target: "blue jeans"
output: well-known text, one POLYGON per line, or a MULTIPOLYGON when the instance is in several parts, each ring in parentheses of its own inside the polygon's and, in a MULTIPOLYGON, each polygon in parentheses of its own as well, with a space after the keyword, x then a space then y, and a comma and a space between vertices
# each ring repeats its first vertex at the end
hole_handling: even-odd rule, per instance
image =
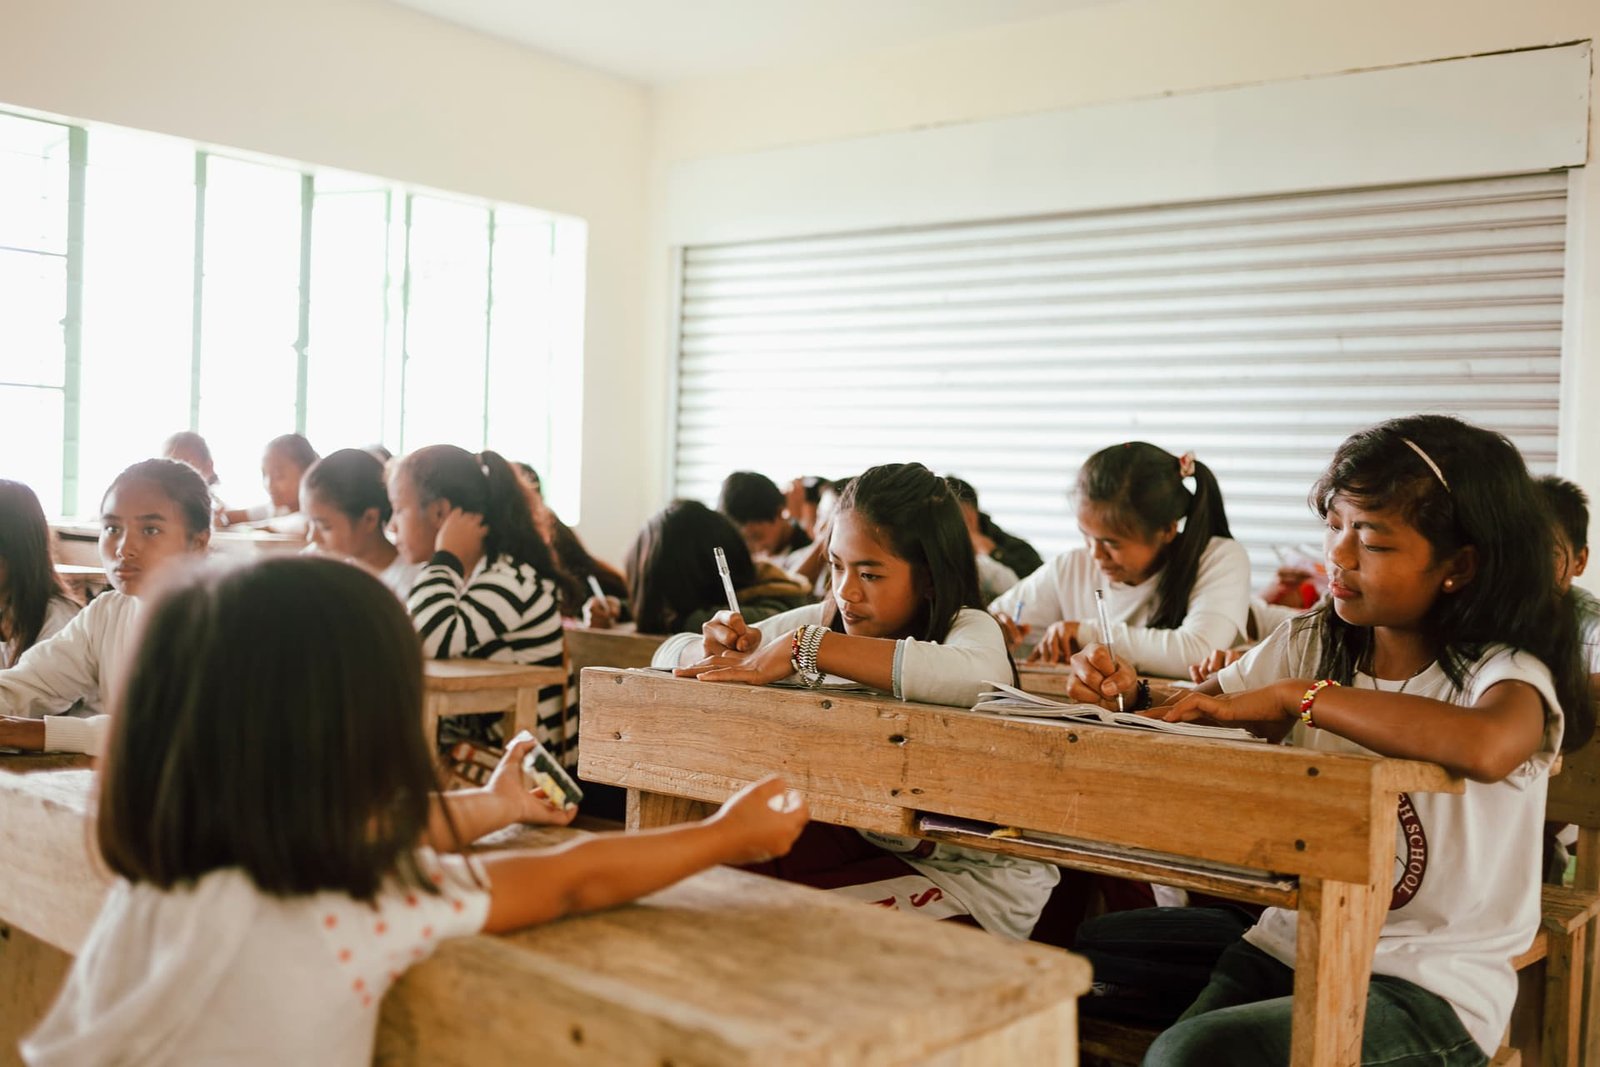
MULTIPOLYGON (((1147 1050, 1144 1067, 1210 1067, 1224 1063, 1234 1067, 1281 1067, 1289 1062, 1294 970, 1241 939, 1223 952, 1204 991, 1175 1024, 1147 1050)), ((1369 987, 1360 1063, 1367 1067, 1483 1067, 1488 1057, 1466 1032, 1451 1006, 1441 998, 1404 979, 1374 974, 1369 987)))

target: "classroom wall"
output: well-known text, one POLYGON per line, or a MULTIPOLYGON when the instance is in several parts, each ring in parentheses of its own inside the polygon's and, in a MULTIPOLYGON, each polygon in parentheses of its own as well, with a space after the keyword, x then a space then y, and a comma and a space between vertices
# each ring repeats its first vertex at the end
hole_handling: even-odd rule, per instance
POLYGON ((587 221, 589 250, 584 355, 582 529, 598 549, 616 555, 646 515, 650 502, 628 488, 655 481, 642 473, 660 450, 629 413, 660 403, 642 394, 632 367, 643 341, 641 268, 649 98, 639 86, 561 62, 381 0, 143 0, 134 4, 96 0, 4 0, 0 13, 0 102, 81 120, 106 122, 580 216, 587 221))
MULTIPOLYGON (((1600 5, 1590 0, 1531 0, 1513 5, 1489 0, 1425 0, 1399 5, 1380 0, 1357 0, 1333 5, 1267 0, 1113 0, 1051 17, 814 65, 684 83, 657 92, 652 132, 651 272, 645 293, 651 324, 646 361, 661 377, 664 397, 671 364, 671 256, 672 205, 663 192, 675 164, 955 123, 970 123, 1082 106, 1319 76, 1600 38, 1600 5)), ((1564 419, 1570 425, 1562 467, 1600 501, 1600 424, 1576 415, 1600 409, 1600 166, 1590 165, 1573 189, 1573 210, 1587 217, 1587 239, 1569 253, 1569 312, 1575 332, 1565 384, 1564 419)), ((1600 84, 1590 72, 1590 144, 1600 143, 1600 84)), ((662 436, 668 432, 664 403, 651 414, 662 436)), ((738 443, 730 442, 730 465, 738 443)))

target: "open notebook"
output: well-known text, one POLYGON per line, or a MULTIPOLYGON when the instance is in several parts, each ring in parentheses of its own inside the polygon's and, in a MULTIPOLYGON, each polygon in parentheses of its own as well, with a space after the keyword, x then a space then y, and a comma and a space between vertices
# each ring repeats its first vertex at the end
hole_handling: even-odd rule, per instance
POLYGON ((1098 724, 1124 728, 1212 739, 1251 741, 1263 740, 1246 729, 1187 722, 1168 722, 1128 712, 1108 711, 1091 704, 1069 703, 1024 691, 1004 683, 989 681, 994 690, 982 693, 974 711, 1031 721, 1098 724))

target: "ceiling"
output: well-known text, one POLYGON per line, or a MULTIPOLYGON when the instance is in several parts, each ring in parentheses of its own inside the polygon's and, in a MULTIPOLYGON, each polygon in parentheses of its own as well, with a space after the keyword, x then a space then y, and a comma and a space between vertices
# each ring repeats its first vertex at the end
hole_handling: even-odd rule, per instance
POLYGON ((629 80, 653 86, 771 66, 823 61, 1006 23, 1025 21, 1112 0, 393 0, 416 10, 629 80))

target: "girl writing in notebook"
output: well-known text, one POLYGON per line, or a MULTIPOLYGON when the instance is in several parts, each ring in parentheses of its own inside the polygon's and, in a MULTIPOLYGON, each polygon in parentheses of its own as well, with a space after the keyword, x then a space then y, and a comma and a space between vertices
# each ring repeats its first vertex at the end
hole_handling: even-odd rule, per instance
POLYGON ((1229 648, 1246 627, 1250 591, 1248 554, 1231 536, 1219 485, 1209 468, 1189 454, 1179 457, 1145 442, 1127 442, 1095 453, 1082 465, 1076 482, 1077 520, 1087 546, 1061 554, 990 604, 1014 647, 1030 631, 1044 630, 1031 659, 1060 664, 1085 645, 1107 639, 1143 671, 1167 678, 1188 677, 1188 668, 1216 648, 1229 648), (1093 594, 1103 588, 1112 634, 1101 634, 1093 594))
MULTIPOLYGON (((712 682, 772 683, 795 676, 803 684, 818 685, 828 674, 890 693, 903 700, 971 707, 990 680, 1011 680, 1015 675, 998 624, 982 610, 972 547, 955 496, 946 481, 915 463, 876 466, 852 481, 842 496, 827 535, 830 587, 827 601, 778 615, 753 627, 732 611, 718 612, 698 637, 685 634, 662 645, 654 662, 659 666, 699 657, 677 673, 712 682)), ((771 870, 780 876, 935 918, 963 918, 998 934, 1026 938, 1059 876, 1056 867, 903 837, 814 824, 793 857, 771 870)))
POLYGON ((0 747, 98 754, 110 704, 135 629, 141 596, 174 561, 203 555, 211 535, 211 496, 201 476, 187 464, 175 460, 153 459, 131 465, 114 480, 102 499, 99 549, 111 589, 95 598, 51 639, 28 650, 13 667, 0 673, 0 747))
POLYGON ((805 822, 804 802, 771 777, 744 790, 703 822, 641 833, 595 835, 545 850, 499 850, 472 857, 438 854, 422 845, 432 814, 433 759, 422 733, 422 672, 418 644, 404 611, 372 575, 335 561, 279 556, 241 567, 200 569, 156 601, 122 691, 103 767, 94 832, 100 854, 116 878, 50 1015, 22 1045, 23 1059, 35 1066, 91 1063, 370 1064, 380 1003, 391 983, 449 937, 505 931, 626 902, 718 863, 746 863, 784 853, 805 822))
POLYGON ((26 484, 0 479, 0 671, 13 666, 28 649, 58 633, 79 612, 79 605, 68 597, 57 576, 50 549, 51 533, 37 496, 26 484))
MULTIPOLYGON (((1510 960, 1533 940, 1540 919, 1541 830, 1549 768, 1559 748, 1580 746, 1594 730, 1574 601, 1557 587, 1550 527, 1527 517, 1541 515, 1538 493, 1517 450, 1501 435, 1430 414, 1387 422, 1346 439, 1311 495, 1323 520, 1331 597, 1310 613, 1282 624, 1267 639, 1202 687, 1148 713, 1172 720, 1202 719, 1248 726, 1267 737, 1325 751, 1366 753, 1436 762, 1467 779, 1464 794, 1426 793, 1400 798, 1396 884, 1375 955, 1363 1043, 1362 1063, 1484 1064, 1497 1049, 1518 987, 1510 960)), ((1271 909, 1222 955, 1209 984, 1181 1020, 1151 1047, 1148 1064, 1278 1064, 1288 1060, 1297 917, 1293 910, 1271 909)), ((1083 683, 1132 693, 1132 672, 1125 664, 1110 672, 1098 647, 1077 658, 1083 683)))
POLYGON ((315 462, 303 477, 298 495, 308 522, 307 539, 317 552, 356 563, 371 571, 403 601, 407 600, 422 565, 404 558, 384 533, 393 514, 385 483, 383 462, 363 449, 341 449, 315 462))

